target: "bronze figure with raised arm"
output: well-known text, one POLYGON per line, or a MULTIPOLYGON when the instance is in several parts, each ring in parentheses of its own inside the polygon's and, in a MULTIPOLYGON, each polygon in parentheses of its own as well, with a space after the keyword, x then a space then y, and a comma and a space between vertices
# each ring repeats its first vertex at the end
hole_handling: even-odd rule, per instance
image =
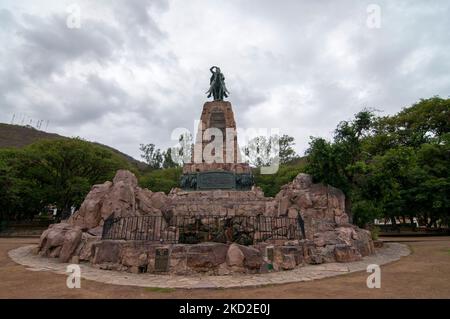
POLYGON ((210 79, 210 87, 206 94, 208 94, 208 99, 212 95, 215 101, 216 100, 223 100, 224 97, 228 97, 229 92, 226 87, 225 84, 225 78, 223 74, 221 72, 220 68, 216 66, 212 66, 210 69, 212 75, 210 79))

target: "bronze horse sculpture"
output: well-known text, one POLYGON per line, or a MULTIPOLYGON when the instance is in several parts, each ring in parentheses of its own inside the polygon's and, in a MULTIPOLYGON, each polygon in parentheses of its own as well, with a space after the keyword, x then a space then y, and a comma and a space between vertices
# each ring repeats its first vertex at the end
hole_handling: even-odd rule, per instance
POLYGON ((208 94, 208 99, 212 95, 215 101, 216 100, 223 100, 224 97, 228 97, 229 92, 226 87, 225 84, 225 78, 223 74, 221 72, 220 68, 216 66, 214 66, 210 68, 212 75, 210 79, 210 87, 206 94, 208 94))

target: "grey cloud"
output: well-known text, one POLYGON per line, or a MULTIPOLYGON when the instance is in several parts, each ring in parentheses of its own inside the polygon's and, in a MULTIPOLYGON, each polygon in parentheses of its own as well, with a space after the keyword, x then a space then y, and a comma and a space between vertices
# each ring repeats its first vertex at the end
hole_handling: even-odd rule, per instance
POLYGON ((306 148, 309 135, 330 136, 339 120, 349 119, 363 107, 374 107, 389 115, 422 98, 437 94, 448 96, 450 89, 450 5, 444 1, 429 3, 413 3, 409 1, 380 1, 382 24, 380 29, 370 29, 366 27, 367 5, 374 1, 288 1, 278 2, 269 0, 189 1, 148 0, 95 3, 110 14, 99 16, 95 12, 86 12, 81 29, 65 28, 65 12, 59 12, 49 3, 40 13, 24 10, 0 9, 0 38, 7 43, 8 52, 0 52, 0 57, 10 62, 0 66, 0 85, 1 121, 8 121, 12 112, 27 112, 32 117, 50 119, 58 134, 77 135, 110 145, 139 158, 138 143, 154 142, 162 149, 173 144, 170 138, 171 130, 177 127, 193 128, 193 122, 199 118, 208 85, 210 65, 217 64, 224 70, 239 127, 281 127, 284 133, 295 136, 300 154, 306 148), (95 65, 89 69, 84 65, 95 65))
POLYGON ((126 35, 126 44, 128 48, 134 51, 137 55, 142 52, 148 51, 156 46, 161 40, 166 38, 167 34, 160 28, 155 20, 154 16, 160 14, 168 9, 168 2, 165 0, 135 0, 131 1, 122 1, 113 9, 114 15, 117 21, 121 26, 126 35))
POLYGON ((0 12, 0 23, 1 29, 2 29, 4 33, 6 30, 11 31, 16 24, 16 21, 13 15, 10 11, 5 9, 1 9, 0 12))
POLYGON ((93 60, 100 63, 108 60, 121 45, 122 41, 120 34, 112 27, 106 24, 86 19, 88 21, 83 21, 83 27, 78 29, 66 27, 66 15, 54 15, 47 19, 27 14, 23 16, 25 22, 16 33, 24 40, 23 46, 20 47, 19 58, 26 62, 24 65, 25 72, 32 77, 47 76, 54 72, 62 72, 65 64, 79 60, 84 61, 89 61, 93 60))

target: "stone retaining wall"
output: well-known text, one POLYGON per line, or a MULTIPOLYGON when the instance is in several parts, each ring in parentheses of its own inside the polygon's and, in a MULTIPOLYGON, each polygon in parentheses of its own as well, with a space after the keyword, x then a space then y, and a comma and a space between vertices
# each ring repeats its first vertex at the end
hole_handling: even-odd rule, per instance
POLYGON ((204 243, 192 245, 181 244, 163 245, 152 242, 111 240, 97 241, 91 246, 92 252, 91 262, 95 266, 102 269, 125 271, 136 273, 171 273, 179 275, 186 275, 200 273, 211 275, 229 275, 235 273, 265 273, 272 271, 290 270, 306 264, 315 264, 319 263, 313 243, 302 241, 289 246, 273 245, 269 243, 265 243, 253 246, 244 246, 236 244, 210 243, 204 243), (156 266, 157 250, 167 250, 167 268, 161 270, 156 266), (267 254, 271 248, 272 252, 267 254))
POLYGON ((209 215, 232 216, 256 216, 261 215, 268 216, 272 216, 275 211, 275 206, 272 198, 266 198, 260 188, 256 187, 249 191, 222 190, 202 191, 184 191, 180 189, 173 189, 168 197, 171 204, 171 209, 174 215, 209 215))
MULTIPOLYGON (((345 196, 339 189, 326 185, 312 183, 311 175, 300 174, 290 183, 284 186, 274 198, 266 197, 258 186, 249 191, 226 191, 222 190, 186 192, 179 189, 173 189, 169 195, 140 188, 137 184, 137 179, 131 172, 120 170, 112 181, 94 186, 77 212, 66 222, 52 225, 42 234, 38 252, 43 256, 59 258, 63 263, 72 259, 81 261, 85 260, 99 265, 98 258, 92 249, 93 243, 100 240, 105 220, 112 217, 151 216, 159 216, 168 221, 174 216, 218 215, 223 216, 262 216, 275 217, 284 216, 302 219, 306 237, 304 242, 292 244, 287 237, 266 244, 274 244, 278 247, 297 246, 297 251, 303 251, 303 259, 311 263, 356 261, 364 256, 372 254, 374 250, 370 232, 359 228, 348 223, 348 217, 345 211, 345 196)), ((105 242, 96 246, 113 245, 109 254, 117 254, 116 258, 121 258, 122 250, 129 245, 136 247, 149 244, 113 244, 105 242)), ((280 257, 273 267, 282 270, 293 264, 292 258, 296 259, 295 266, 300 257, 280 257)), ((111 264, 125 266, 129 270, 144 266, 129 265, 118 259, 111 264)), ((189 254, 190 249, 175 246, 178 255, 189 254)), ((244 255, 253 249, 261 251, 254 247, 238 248, 244 255)), ((211 272, 218 272, 221 264, 211 263, 211 272)), ((245 271, 261 271, 262 268, 244 266, 245 271)), ((193 267, 187 265, 187 270, 202 271, 203 266, 193 267)), ((148 253, 141 258, 149 261, 146 267, 152 268, 148 253)), ((212 246, 221 251, 224 244, 217 243, 212 246)), ((161 225, 170 230, 167 222, 161 225)), ((203 255, 214 254, 211 250, 203 255)), ((288 248, 275 248, 284 250, 288 248)))

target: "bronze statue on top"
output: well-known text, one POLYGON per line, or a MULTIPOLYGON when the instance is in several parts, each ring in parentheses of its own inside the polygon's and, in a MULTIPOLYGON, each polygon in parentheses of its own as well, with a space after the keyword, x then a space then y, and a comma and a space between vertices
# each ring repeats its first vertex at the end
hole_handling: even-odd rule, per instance
POLYGON ((216 66, 214 66, 210 68, 212 75, 210 79, 210 87, 206 94, 208 94, 208 99, 212 95, 215 101, 216 100, 223 100, 224 97, 228 97, 229 92, 226 87, 225 84, 225 78, 223 74, 221 72, 220 68, 216 66))

